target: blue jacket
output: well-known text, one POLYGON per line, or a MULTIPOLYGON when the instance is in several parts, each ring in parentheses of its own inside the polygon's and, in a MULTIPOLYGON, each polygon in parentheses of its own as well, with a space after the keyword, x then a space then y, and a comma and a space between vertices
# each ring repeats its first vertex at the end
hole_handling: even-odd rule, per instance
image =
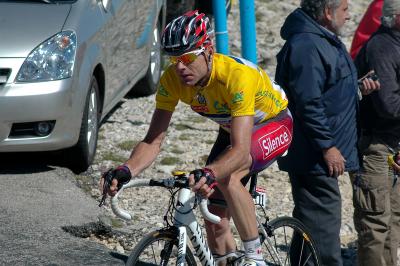
POLYGON ((277 56, 276 82, 284 88, 289 100, 289 108, 293 114, 294 124, 293 140, 286 157, 279 158, 278 163, 281 170, 296 173, 309 174, 328 174, 328 170, 322 155, 322 149, 334 146, 339 149, 346 160, 346 171, 352 171, 357 170, 359 166, 357 146, 358 131, 357 126, 358 98, 357 73, 354 65, 343 43, 331 32, 321 26, 301 9, 295 9, 287 18, 281 30, 281 37, 287 41, 277 56))

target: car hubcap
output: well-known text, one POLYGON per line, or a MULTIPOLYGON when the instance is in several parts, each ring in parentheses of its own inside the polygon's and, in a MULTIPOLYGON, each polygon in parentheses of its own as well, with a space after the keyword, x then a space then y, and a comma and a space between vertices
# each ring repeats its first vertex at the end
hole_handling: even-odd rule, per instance
POLYGON ((88 126, 87 135, 87 140, 90 156, 94 152, 96 143, 96 137, 98 126, 97 98, 96 91, 93 87, 90 93, 90 97, 88 107, 88 118, 87 122, 88 126))
POLYGON ((150 67, 151 73, 153 80, 154 85, 158 82, 160 74, 160 70, 161 66, 160 67, 161 61, 160 43, 158 27, 155 27, 154 31, 153 32, 153 40, 151 49, 150 60, 150 67))

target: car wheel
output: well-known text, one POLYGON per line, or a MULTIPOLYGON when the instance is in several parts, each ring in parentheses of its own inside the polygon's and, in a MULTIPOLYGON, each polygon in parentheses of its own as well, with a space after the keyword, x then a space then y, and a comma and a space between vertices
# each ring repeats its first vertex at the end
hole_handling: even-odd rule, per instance
POLYGON ((146 73, 145 77, 140 80, 134 88, 133 93, 136 96, 147 96, 153 94, 156 90, 161 74, 162 64, 163 66, 163 61, 161 53, 161 40, 160 42, 161 36, 160 34, 161 30, 161 26, 159 21, 154 29, 153 28, 152 41, 150 55, 149 66, 146 73))
POLYGON ((79 173, 86 170, 92 164, 96 152, 98 135, 99 124, 99 120, 100 116, 98 102, 99 104, 99 89, 97 81, 93 75, 90 85, 88 94, 86 98, 85 107, 82 119, 79 137, 77 144, 71 149, 72 155, 71 157, 72 161, 72 170, 79 173))

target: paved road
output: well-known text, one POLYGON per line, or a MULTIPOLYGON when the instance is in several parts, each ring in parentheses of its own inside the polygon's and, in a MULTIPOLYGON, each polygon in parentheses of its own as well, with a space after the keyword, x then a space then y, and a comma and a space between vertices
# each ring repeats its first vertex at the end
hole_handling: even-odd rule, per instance
POLYGON ((61 226, 80 225, 92 222, 97 222, 100 211, 95 200, 84 194, 73 182, 73 174, 51 157, 36 153, 34 154, 0 154, 0 265, 124 265, 124 256, 111 252, 101 245, 85 239, 75 237, 63 231, 61 226))

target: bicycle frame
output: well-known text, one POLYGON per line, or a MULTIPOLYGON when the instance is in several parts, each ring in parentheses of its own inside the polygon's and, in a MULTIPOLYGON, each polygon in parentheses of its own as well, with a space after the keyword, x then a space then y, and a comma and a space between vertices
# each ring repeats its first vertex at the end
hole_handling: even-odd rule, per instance
POLYGON ((184 188, 179 191, 175 207, 174 220, 174 226, 178 228, 179 233, 178 242, 179 240, 178 249, 178 254, 177 265, 183 266, 185 260, 187 239, 189 238, 192 244, 195 251, 196 255, 200 261, 203 266, 212 266, 216 265, 212 254, 207 244, 201 228, 197 221, 192 209, 194 198, 190 197, 191 191, 188 189, 184 188))

